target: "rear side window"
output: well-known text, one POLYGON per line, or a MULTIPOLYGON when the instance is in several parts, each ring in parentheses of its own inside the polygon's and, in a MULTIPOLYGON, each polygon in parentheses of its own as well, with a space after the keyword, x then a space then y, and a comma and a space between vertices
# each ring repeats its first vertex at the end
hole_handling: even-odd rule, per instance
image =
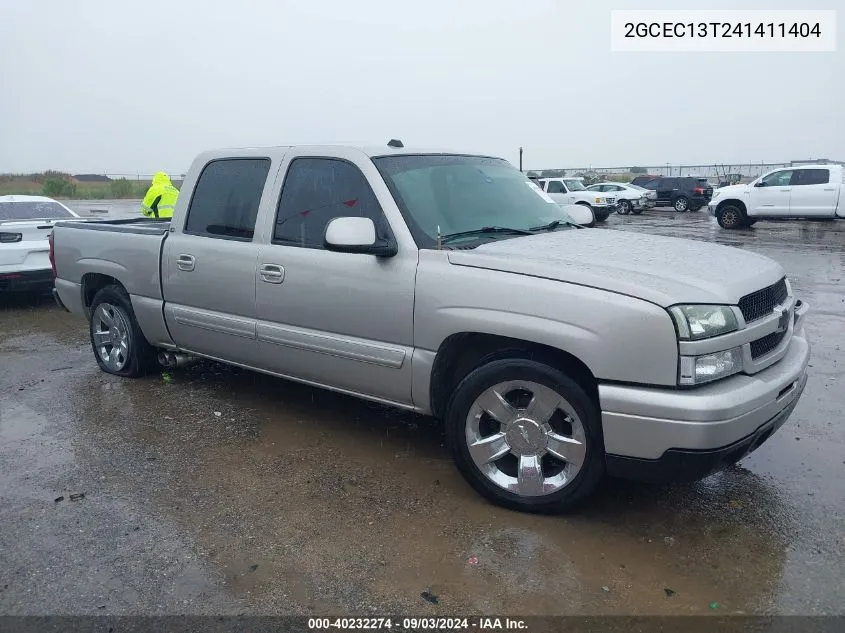
POLYGON ((679 183, 677 178, 665 178, 660 181, 658 188, 661 189, 674 189, 679 188, 679 183))
POLYGON ((559 181, 548 181, 547 193, 554 194, 567 193, 567 192, 563 184, 559 181))
POLYGON ((828 169, 800 169, 793 172, 792 178, 790 184, 793 185, 810 185, 825 184, 829 183, 830 177, 830 173, 828 169))
POLYGON ((205 166, 194 189, 187 215, 185 233, 213 237, 248 241, 253 238, 260 200, 270 167, 271 161, 265 158, 216 159, 205 166))
POLYGON ((52 201, 25 201, 7 202, 0 202, 0 221, 13 220, 31 220, 65 218, 72 218, 76 217, 61 205, 52 201))
POLYGON ((273 237, 275 243, 311 248, 323 248, 326 228, 330 220, 339 217, 368 217, 375 223, 378 237, 384 239, 387 233, 386 222, 376 197, 365 177, 356 166, 343 160, 323 158, 297 158, 292 161, 287 173, 280 197, 273 237))

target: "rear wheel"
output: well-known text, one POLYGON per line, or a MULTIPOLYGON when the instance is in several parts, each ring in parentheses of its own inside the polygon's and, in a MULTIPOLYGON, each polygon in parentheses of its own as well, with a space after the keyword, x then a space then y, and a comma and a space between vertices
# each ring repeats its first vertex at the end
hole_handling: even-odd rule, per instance
POLYGON ((491 362, 476 369, 460 382, 451 400, 446 417, 446 432, 452 456, 460 472, 475 490, 496 504, 520 511, 549 513, 568 510, 587 499, 594 491, 604 474, 603 443, 596 406, 577 383, 558 370, 541 363, 520 358, 510 358, 491 362))
POLYGON ((621 215, 626 215, 632 212, 633 207, 630 201, 625 199, 620 199, 618 203, 617 213, 621 215))
POLYGON ((743 227, 745 224, 745 214, 743 210, 737 206, 733 205, 727 205, 720 208, 716 211, 716 215, 717 221, 722 228, 727 229, 737 229, 743 227))
POLYGON ((673 206, 676 212, 686 212, 689 208, 689 201, 685 196, 680 196, 674 201, 673 206))
POLYGON ((148 342, 141 331, 134 314, 128 295, 122 287, 114 285, 102 289, 97 292, 92 303, 89 329, 92 347, 98 364, 103 371, 119 376, 136 377, 145 375, 157 367, 156 350, 148 342))

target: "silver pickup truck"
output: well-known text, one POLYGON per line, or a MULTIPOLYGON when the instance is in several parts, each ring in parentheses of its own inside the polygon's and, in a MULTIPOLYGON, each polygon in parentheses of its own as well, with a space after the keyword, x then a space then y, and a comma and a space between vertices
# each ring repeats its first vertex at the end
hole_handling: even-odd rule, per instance
POLYGON ((94 357, 104 372, 135 378, 155 369, 158 358, 181 354, 208 358, 442 418, 455 463, 472 488, 498 504, 528 512, 568 510, 589 496, 605 474, 654 481, 698 479, 756 449, 786 421, 805 387, 810 350, 802 325, 809 306, 795 297, 783 269, 771 259, 744 251, 695 241, 578 227, 550 197, 505 160, 493 157, 416 151, 390 145, 376 148, 297 146, 217 151, 200 154, 188 173, 171 222, 137 220, 58 224, 50 240, 57 302, 88 321, 94 357))

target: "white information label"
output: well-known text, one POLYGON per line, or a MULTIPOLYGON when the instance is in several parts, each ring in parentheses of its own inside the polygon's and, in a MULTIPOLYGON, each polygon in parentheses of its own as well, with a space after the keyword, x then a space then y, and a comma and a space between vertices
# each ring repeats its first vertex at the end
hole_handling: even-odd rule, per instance
POLYGON ((611 12, 611 51, 616 52, 835 52, 837 48, 837 10, 616 10, 611 12))

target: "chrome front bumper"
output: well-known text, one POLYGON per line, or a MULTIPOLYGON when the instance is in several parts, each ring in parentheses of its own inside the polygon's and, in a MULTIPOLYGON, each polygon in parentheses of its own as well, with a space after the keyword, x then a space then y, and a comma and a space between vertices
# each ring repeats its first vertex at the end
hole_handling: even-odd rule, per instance
POLYGON ((777 363, 752 375, 739 375, 688 390, 641 387, 610 384, 599 384, 599 393, 606 453, 650 460, 658 459, 671 449, 712 450, 727 446, 748 437, 778 418, 781 413, 787 412, 779 422, 783 423, 801 395, 806 384, 810 347, 803 329, 796 327, 785 354, 777 363))

